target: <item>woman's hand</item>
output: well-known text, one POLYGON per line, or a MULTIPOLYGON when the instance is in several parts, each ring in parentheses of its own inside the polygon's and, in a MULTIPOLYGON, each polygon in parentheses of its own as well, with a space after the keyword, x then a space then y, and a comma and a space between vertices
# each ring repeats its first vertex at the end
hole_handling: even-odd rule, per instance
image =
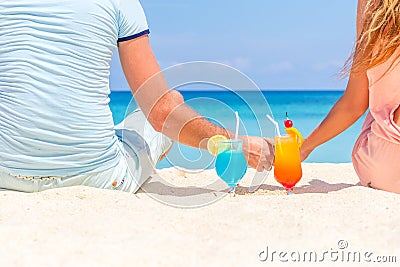
POLYGON ((301 161, 302 161, 306 160, 311 153, 314 149, 315 148, 313 148, 308 145, 308 142, 306 138, 301 148, 300 149, 300 157, 301 161))
POLYGON ((274 145, 272 140, 268 138, 264 138, 255 136, 243 136, 239 138, 243 139, 243 152, 247 161, 248 165, 260 172, 264 170, 270 170, 272 167, 274 159, 274 145))

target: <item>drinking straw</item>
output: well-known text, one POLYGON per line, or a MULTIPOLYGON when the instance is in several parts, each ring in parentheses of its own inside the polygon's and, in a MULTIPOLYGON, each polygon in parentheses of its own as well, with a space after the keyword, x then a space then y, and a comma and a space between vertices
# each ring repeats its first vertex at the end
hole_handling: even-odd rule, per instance
POLYGON ((239 139, 238 138, 239 124, 239 120, 240 122, 239 116, 237 111, 235 111, 236 121, 236 125, 235 136, 235 140, 239 139))
POLYGON ((275 126, 276 131, 278 135, 278 137, 281 137, 279 126, 279 124, 274 120, 273 119, 269 114, 266 115, 267 117, 275 126))

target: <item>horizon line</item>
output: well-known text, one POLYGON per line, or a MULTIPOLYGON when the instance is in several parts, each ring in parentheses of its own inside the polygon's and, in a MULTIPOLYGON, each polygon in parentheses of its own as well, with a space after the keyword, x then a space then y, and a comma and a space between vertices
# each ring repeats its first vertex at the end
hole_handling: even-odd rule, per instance
MULTIPOLYGON (((306 89, 260 89, 261 92, 343 92, 346 90, 344 89, 310 89, 304 88, 306 89)), ((185 89, 179 90, 179 89, 176 91, 183 92, 229 92, 228 90, 218 89, 185 89)), ((132 92, 128 89, 110 89, 112 93, 113 92, 132 92)), ((257 90, 253 90, 252 89, 248 90, 237 90, 237 92, 257 92, 257 90)))

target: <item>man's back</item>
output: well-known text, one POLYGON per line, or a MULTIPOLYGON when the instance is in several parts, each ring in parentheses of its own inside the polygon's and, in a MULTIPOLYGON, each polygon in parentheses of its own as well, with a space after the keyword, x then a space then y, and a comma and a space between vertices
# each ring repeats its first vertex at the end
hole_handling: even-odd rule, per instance
POLYGON ((62 176, 102 170, 115 166, 119 159, 113 127, 112 115, 108 106, 109 82, 109 66, 113 52, 119 40, 147 32, 147 25, 140 4, 134 0, 68 0, 64 1, 42 0, 28 0, 10 1, 0 0, 0 168, 9 173, 33 176, 62 176))

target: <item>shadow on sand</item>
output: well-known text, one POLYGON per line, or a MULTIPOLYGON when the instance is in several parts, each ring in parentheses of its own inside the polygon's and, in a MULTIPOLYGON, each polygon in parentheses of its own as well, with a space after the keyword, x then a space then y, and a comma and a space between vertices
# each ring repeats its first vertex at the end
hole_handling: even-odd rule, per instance
MULTIPOLYGON (((306 185, 298 186, 294 188, 294 194, 318 193, 326 193, 338 191, 351 187, 358 186, 362 185, 359 183, 355 184, 339 183, 331 184, 321 180, 313 179, 306 185)), ((257 194, 257 191, 263 190, 264 191, 280 191, 284 190, 283 187, 263 184, 252 194, 257 194)), ((236 191, 237 195, 251 194, 248 187, 239 186, 236 191)))
MULTIPOLYGON (((227 193, 229 190, 224 183, 219 183, 204 187, 198 187, 194 186, 182 187, 176 186, 159 181, 150 180, 144 184, 139 193, 148 193, 162 195, 169 195, 178 197, 182 197, 206 194, 214 194, 219 195, 222 193, 227 193)), ((361 186, 360 182, 356 184, 338 183, 331 184, 321 180, 313 179, 306 185, 295 187, 294 194, 321 193, 326 193, 338 191, 351 187, 357 186, 361 186)), ((275 192, 273 191, 282 192, 284 187, 265 184, 262 184, 258 189, 258 190, 252 193, 249 192, 249 187, 241 186, 239 185, 236 190, 236 194, 239 195, 260 194, 260 192, 275 192)))

